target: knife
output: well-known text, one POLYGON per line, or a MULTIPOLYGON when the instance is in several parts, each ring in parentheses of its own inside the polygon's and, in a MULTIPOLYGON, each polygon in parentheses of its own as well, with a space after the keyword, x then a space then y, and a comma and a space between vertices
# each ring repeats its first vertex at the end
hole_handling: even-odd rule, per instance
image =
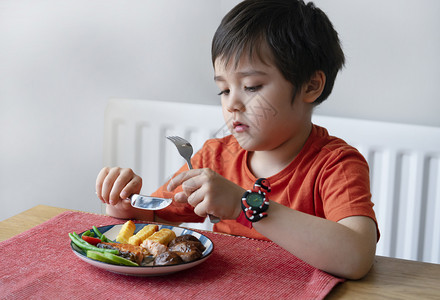
POLYGON ((131 201, 131 205, 136 208, 148 210, 159 210, 164 208, 168 206, 172 203, 172 199, 155 197, 136 194, 132 194, 128 199, 131 201))

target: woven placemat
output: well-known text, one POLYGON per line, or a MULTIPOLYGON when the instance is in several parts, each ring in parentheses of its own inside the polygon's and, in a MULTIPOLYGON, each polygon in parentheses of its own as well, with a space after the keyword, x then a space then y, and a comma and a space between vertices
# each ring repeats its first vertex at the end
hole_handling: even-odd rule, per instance
POLYGON ((277 299, 323 299, 335 285, 344 280, 319 270, 303 262, 274 243, 209 232, 202 232, 214 242, 214 252, 205 262, 193 268, 168 275, 152 277, 139 277, 116 274, 92 266, 82 261, 72 252, 68 232, 81 232, 92 227, 124 223, 124 221, 101 215, 67 211, 29 230, 0 243, 0 299, 7 299, 136 299, 277 299))

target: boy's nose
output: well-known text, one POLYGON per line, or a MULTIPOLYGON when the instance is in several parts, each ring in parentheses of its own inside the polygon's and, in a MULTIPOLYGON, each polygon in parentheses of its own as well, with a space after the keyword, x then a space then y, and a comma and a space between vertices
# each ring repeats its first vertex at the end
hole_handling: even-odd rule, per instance
POLYGON ((231 92, 229 99, 227 100, 229 100, 227 104, 227 109, 229 112, 233 112, 244 111, 245 109, 245 105, 243 101, 240 96, 241 95, 232 94, 231 92))

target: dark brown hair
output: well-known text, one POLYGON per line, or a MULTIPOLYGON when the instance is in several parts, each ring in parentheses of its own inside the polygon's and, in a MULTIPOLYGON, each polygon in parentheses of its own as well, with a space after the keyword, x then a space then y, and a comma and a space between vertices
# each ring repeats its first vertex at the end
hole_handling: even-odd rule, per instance
POLYGON ((263 43, 267 44, 272 54, 273 62, 287 80, 291 82, 296 89, 309 81, 312 75, 319 70, 323 71, 326 76, 326 83, 322 93, 315 103, 319 104, 330 95, 338 72, 344 64, 345 60, 338 36, 326 14, 312 3, 305 4, 302 0, 245 0, 237 5, 224 17, 215 34, 212 43, 212 59, 213 65, 217 58, 225 59, 226 64, 232 59, 236 64, 243 53, 247 51, 250 58, 254 54, 261 56, 259 49, 263 43))

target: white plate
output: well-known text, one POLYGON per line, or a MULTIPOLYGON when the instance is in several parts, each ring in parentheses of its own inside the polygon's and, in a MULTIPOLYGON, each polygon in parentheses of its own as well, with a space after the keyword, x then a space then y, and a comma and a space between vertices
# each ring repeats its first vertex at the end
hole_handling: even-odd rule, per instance
MULTIPOLYGON (((200 241, 206 248, 201 258, 194 261, 175 265, 165 266, 126 266, 109 264, 91 259, 87 257, 85 252, 80 249, 71 241, 71 247, 73 251, 81 260, 94 266, 111 272, 128 275, 143 276, 155 276, 168 274, 191 268, 204 262, 210 255, 213 251, 214 247, 213 242, 207 237, 197 232, 185 228, 167 225, 159 225, 159 230, 163 228, 168 228, 172 230, 176 233, 176 236, 187 234, 191 234, 200 240, 200 241)), ((108 238, 114 241, 116 238, 123 224, 119 224, 115 225, 111 225, 98 227, 99 231, 108 238)), ((141 224, 136 224, 136 228, 135 233, 148 224, 143 223, 141 224)))

